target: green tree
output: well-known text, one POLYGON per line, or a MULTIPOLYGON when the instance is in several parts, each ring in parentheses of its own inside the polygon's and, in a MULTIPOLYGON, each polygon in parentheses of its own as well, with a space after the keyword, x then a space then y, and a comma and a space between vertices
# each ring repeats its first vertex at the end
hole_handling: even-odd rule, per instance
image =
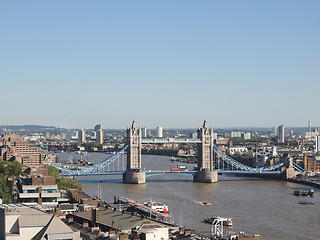
POLYGON ((3 201, 3 203, 11 203, 12 198, 12 194, 10 193, 6 178, 3 174, 0 174, 0 197, 3 201))
POLYGON ((82 184, 78 183, 75 179, 65 178, 61 178, 59 172, 59 171, 56 167, 48 165, 44 166, 48 169, 49 176, 50 175, 55 177, 55 181, 58 187, 58 189, 62 189, 67 191, 70 189, 83 189, 83 188, 82 184))

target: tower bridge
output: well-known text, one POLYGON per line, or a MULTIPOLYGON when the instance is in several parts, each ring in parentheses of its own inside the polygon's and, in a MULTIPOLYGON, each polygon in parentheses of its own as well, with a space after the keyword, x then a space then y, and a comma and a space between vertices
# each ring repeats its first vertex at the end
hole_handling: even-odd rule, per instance
POLYGON ((197 131, 197 138, 188 139, 190 138, 174 139, 175 138, 163 139, 159 138, 151 139, 146 138, 142 139, 142 135, 141 128, 137 127, 134 120, 131 126, 127 128, 126 134, 127 144, 122 150, 103 161, 92 166, 79 170, 72 170, 53 164, 56 167, 61 171, 61 176, 77 176, 100 175, 123 175, 123 183, 138 184, 145 183, 147 177, 164 174, 180 174, 193 176, 193 181, 205 183, 213 183, 218 181, 218 173, 233 173, 240 174, 269 175, 284 176, 286 179, 292 177, 305 170, 295 164, 290 158, 286 163, 282 162, 270 167, 262 168, 253 168, 245 165, 233 159, 217 147, 214 143, 213 129, 207 127, 206 120, 203 124, 197 131), (197 144, 198 154, 198 161, 196 171, 150 171, 152 170, 142 171, 141 166, 141 154, 142 144, 165 144, 168 143, 192 143, 197 144), (126 167, 125 171, 104 171, 104 169, 117 160, 125 151, 127 152, 126 167))
POLYGON ((201 182, 212 183, 218 181, 217 175, 217 171, 214 170, 213 164, 214 160, 213 143, 214 138, 213 134, 213 130, 208 128, 205 120, 203 126, 197 130, 197 139, 167 139, 144 139, 142 142, 142 133, 140 128, 136 127, 134 120, 132 124, 127 130, 127 142, 129 146, 127 152, 127 168, 123 175, 123 183, 132 183, 136 184, 145 183, 146 173, 141 171, 141 149, 142 143, 197 143, 198 147, 198 170, 193 174, 193 178, 195 182, 201 182))

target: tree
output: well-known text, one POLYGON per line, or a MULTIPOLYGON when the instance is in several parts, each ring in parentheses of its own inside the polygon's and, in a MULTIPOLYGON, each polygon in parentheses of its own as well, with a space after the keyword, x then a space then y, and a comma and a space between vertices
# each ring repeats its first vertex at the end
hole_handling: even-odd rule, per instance
POLYGON ((56 167, 48 165, 44 166, 48 169, 49 176, 50 175, 55 177, 55 181, 58 187, 58 189, 62 189, 67 191, 70 189, 83 189, 83 188, 82 184, 78 183, 75 179, 65 178, 61 178, 59 172, 59 171, 56 167))

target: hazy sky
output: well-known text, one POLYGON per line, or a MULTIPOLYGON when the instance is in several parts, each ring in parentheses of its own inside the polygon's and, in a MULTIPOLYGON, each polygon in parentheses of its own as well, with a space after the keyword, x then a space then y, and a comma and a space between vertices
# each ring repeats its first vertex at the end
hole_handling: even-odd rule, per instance
POLYGON ((0 95, 2 100, 0 118, 0 124, 38 124, 72 128, 92 128, 100 122, 104 128, 126 128, 135 119, 138 125, 150 127, 162 126, 166 128, 196 128, 206 118, 209 125, 216 127, 270 126, 283 124, 287 126, 307 126, 307 122, 320 126, 319 88, 320 90, 320 1, 271 0, 197 1, 179 0, 144 1, 140 0, 116 1, 64 1, 24 1, 1 1, 0 7, 0 95))

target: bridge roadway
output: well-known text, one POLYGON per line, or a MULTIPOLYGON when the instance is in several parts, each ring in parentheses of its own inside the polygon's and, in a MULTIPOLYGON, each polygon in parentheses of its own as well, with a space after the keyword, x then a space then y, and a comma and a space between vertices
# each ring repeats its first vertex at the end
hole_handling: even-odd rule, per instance
POLYGON ((201 139, 197 138, 169 138, 165 139, 161 138, 142 138, 142 144, 146 144, 150 143, 155 144, 159 143, 160 144, 177 143, 201 143, 201 139))
MULTIPOLYGON (((266 172, 262 171, 258 171, 228 170, 217 170, 218 173, 231 174, 252 175, 262 175, 260 176, 267 175, 280 175, 282 171, 272 171, 266 172)), ((187 175, 191 176, 195 174, 197 171, 181 171, 161 170, 148 170, 150 171, 145 171, 147 177, 166 174, 174 174, 187 175)), ((121 171, 110 171, 108 172, 92 172, 88 173, 84 172, 64 174, 63 173, 59 174, 62 176, 84 176, 105 175, 121 175, 124 173, 121 171)))

